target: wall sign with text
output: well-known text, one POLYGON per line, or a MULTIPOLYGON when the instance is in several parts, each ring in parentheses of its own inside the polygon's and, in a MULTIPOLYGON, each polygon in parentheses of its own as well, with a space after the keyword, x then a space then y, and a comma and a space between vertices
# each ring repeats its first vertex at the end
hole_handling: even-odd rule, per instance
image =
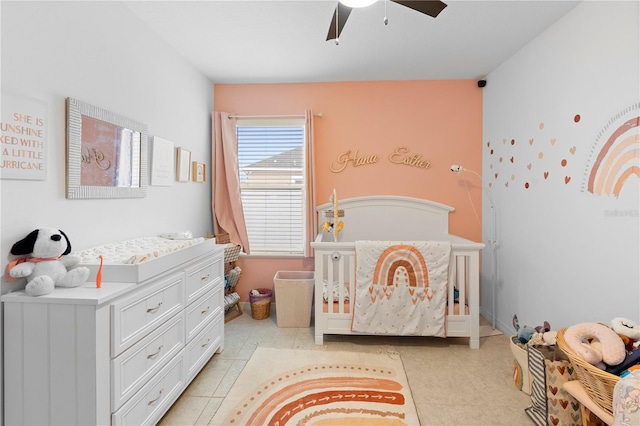
MULTIPOLYGON (((338 155, 335 163, 332 162, 329 167, 332 172, 339 173, 343 171, 349 166, 356 167, 375 164, 380 160, 377 154, 361 153, 357 149, 346 151, 338 155)), ((388 161, 392 163, 402 165, 419 168, 427 170, 431 167, 431 161, 424 159, 422 154, 415 154, 411 153, 409 148, 405 147, 396 147, 388 157, 388 161)))
POLYGON ((2 111, 0 126, 0 150, 1 154, 0 165, 0 178, 5 179, 38 180, 46 180, 47 129, 48 123, 47 117, 48 107, 46 102, 22 96, 3 94, 1 95, 2 111))

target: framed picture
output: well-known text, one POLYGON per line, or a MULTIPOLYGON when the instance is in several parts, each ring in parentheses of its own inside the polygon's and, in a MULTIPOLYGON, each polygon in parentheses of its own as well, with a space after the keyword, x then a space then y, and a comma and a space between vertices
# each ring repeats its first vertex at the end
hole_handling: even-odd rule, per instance
POLYGON ((176 177, 177 181, 182 182, 188 182, 190 175, 191 152, 185 149, 181 148, 177 148, 176 171, 176 177))
POLYGON ((195 182, 199 182, 201 183, 206 181, 206 165, 207 164, 194 161, 192 164, 192 171, 193 175, 192 180, 195 182))
POLYGON ((156 186, 171 186, 173 182, 174 154, 174 143, 171 141, 155 136, 154 135, 152 142, 151 167, 150 184, 156 186))
POLYGON ((39 180, 46 180, 47 174, 47 148, 49 144, 47 132, 48 124, 48 106, 46 102, 39 100, 2 92, 1 97, 0 136, 2 147, 0 158, 0 179, 39 180))
POLYGON ((147 164, 147 125, 72 98, 67 98, 67 198, 74 199, 99 198, 141 198, 146 196, 148 175, 147 164))

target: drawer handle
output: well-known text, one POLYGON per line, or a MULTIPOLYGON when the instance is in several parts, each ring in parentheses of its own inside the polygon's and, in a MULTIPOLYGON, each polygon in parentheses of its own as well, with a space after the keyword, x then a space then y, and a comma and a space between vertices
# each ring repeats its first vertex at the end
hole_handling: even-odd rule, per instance
POLYGON ((207 341, 200 346, 203 347, 203 348, 207 346, 208 346, 211 341, 210 337, 208 340, 207 338, 207 341))
POLYGON ((205 275, 207 276, 202 276, 201 279, 203 281, 208 279, 210 275, 210 274, 205 275))
POLYGON ((163 390, 165 389, 161 389, 159 392, 159 396, 157 398, 148 401, 148 405, 151 405, 158 401, 162 396, 163 390))
POLYGON ((206 309, 201 311, 201 314, 205 314, 206 313, 210 310, 210 306, 209 305, 206 309))
POLYGON ((162 304, 162 302, 159 302, 157 306, 153 308, 147 308, 147 313, 153 313, 159 310, 162 304))
POLYGON ((148 359, 152 358, 156 356, 162 351, 163 347, 163 345, 161 345, 155 353, 149 354, 147 355, 147 359, 148 359))

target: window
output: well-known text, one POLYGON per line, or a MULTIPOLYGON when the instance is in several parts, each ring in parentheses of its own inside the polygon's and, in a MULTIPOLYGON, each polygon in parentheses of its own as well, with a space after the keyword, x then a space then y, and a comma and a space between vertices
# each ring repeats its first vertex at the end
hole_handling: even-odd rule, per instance
POLYGON ((304 254, 305 217, 304 120, 238 120, 236 125, 241 194, 249 242, 252 254, 273 254, 300 255, 304 254))

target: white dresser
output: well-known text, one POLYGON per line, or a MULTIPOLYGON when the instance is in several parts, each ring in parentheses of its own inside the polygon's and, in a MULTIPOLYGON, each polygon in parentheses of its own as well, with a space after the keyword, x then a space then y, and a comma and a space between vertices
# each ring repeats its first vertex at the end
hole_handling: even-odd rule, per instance
POLYGON ((94 281, 73 289, 57 288, 50 296, 30 297, 21 291, 4 295, 1 300, 4 304, 4 425, 98 425, 119 424, 139 425, 156 423, 215 352, 222 352, 224 344, 224 300, 223 255, 225 246, 210 241, 169 254, 140 265, 115 265, 119 270, 104 268, 102 288, 96 289, 94 281), (108 282, 110 276, 141 277, 145 279, 139 282, 108 282), (138 269, 144 264, 141 275, 138 269))

